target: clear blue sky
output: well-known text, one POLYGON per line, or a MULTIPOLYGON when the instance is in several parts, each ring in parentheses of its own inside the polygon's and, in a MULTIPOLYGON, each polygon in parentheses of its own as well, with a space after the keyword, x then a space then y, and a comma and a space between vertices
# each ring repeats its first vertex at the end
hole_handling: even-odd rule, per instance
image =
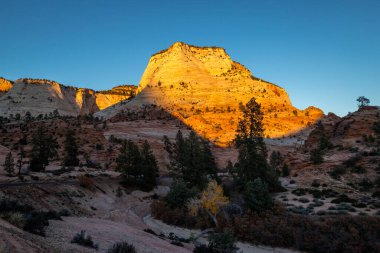
POLYGON ((248 67, 254 75, 284 87, 297 107, 304 108, 309 105, 315 105, 327 112, 331 111, 341 115, 356 110, 356 98, 360 95, 366 96, 375 104, 380 105, 380 0, 297 0, 268 0, 264 1, 244 0, 225 1, 203 0, 170 1, 160 0, 117 1, 113 0, 0 0, 0 75, 12 80, 22 77, 46 78, 70 85, 100 89, 107 89, 113 86, 126 83, 137 84, 152 54, 169 46, 177 40, 200 46, 223 46, 233 59, 248 67))

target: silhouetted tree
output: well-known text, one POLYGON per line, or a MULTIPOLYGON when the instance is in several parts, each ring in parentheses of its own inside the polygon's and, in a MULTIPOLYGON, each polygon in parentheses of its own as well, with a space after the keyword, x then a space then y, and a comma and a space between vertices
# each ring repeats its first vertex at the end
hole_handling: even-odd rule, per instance
POLYGON ((187 138, 184 138, 181 131, 178 131, 175 144, 167 143, 167 146, 171 148, 172 153, 170 154, 171 162, 171 170, 176 178, 181 178, 190 186, 196 186, 201 189, 206 186, 208 180, 207 176, 217 179, 217 170, 216 163, 208 143, 200 138, 192 131, 187 138))
POLYGON ((17 167, 18 171, 18 175, 22 174, 21 173, 21 171, 23 163, 23 158, 25 158, 25 153, 23 147, 20 147, 20 149, 18 153, 17 167))
POLYGON ((71 129, 69 129, 66 133, 66 135, 64 145, 64 153, 65 151, 64 161, 63 161, 65 166, 76 166, 79 164, 79 160, 77 156, 78 154, 78 147, 76 141, 75 135, 75 131, 71 129))
POLYGON ((323 156, 328 150, 332 148, 332 145, 327 136, 325 130, 324 126, 321 121, 319 121, 316 126, 316 127, 314 131, 318 138, 318 144, 316 148, 311 151, 310 156, 310 160, 315 164, 319 164, 323 163, 324 160, 323 156))
POLYGON ((144 142, 141 151, 136 144, 129 140, 123 140, 119 155, 117 159, 117 167, 123 174, 126 183, 138 186, 145 190, 150 190, 156 186, 156 178, 158 174, 158 167, 156 159, 154 155, 148 142, 146 141, 144 142))
POLYGON ((248 181, 253 181, 257 178, 260 178, 269 185, 271 190, 278 190, 280 187, 276 173, 267 162, 267 151, 264 139, 264 131, 262 122, 263 118, 263 114, 261 110, 261 106, 256 101, 254 97, 244 106, 242 106, 243 117, 239 122, 237 129, 237 132, 235 140, 235 145, 239 153, 237 162, 234 167, 233 175, 238 182, 238 185, 244 186, 248 181))
POLYGON ((12 176, 14 172, 14 161, 12 155, 12 154, 10 151, 6 156, 3 166, 5 171, 7 172, 8 176, 12 176))
POLYGON ((57 151, 58 145, 57 141, 51 135, 46 133, 46 129, 42 127, 38 127, 38 128, 32 139, 32 144, 33 144, 31 157, 30 162, 30 169, 33 171, 44 171, 46 166, 49 164, 49 159, 57 155, 57 151))
POLYGON ((270 156, 270 162, 269 162, 271 167, 277 172, 279 172, 279 168, 283 161, 283 159, 280 152, 278 151, 272 151, 272 152, 270 156))
POLYGON ((120 149, 120 153, 116 161, 117 161, 117 169, 122 172, 127 182, 131 183, 135 183, 137 178, 141 173, 140 172, 139 167, 141 160, 140 154, 139 151, 138 146, 134 144, 131 140, 123 140, 122 145, 120 149))
POLYGON ((141 154, 141 158, 142 162, 141 167, 143 177, 142 180, 141 185, 148 190, 150 190, 154 187, 156 186, 156 178, 158 174, 158 167, 156 159, 154 155, 148 142, 145 140, 142 147, 141 154))
POLYGON ((360 98, 359 96, 357 100, 358 104, 359 109, 360 108, 366 106, 368 106, 370 102, 370 100, 364 96, 360 96, 360 98))

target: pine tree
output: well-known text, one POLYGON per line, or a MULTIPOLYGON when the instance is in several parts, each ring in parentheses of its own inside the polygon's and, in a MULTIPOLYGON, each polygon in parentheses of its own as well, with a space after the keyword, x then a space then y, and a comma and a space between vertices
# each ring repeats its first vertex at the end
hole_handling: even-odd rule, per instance
POLYGON ((239 122, 235 141, 235 145, 239 152, 238 161, 235 165, 233 174, 238 181, 238 185, 244 185, 249 181, 253 182, 256 178, 260 178, 269 185, 271 190, 276 190, 280 188, 276 173, 267 162, 267 149, 264 141, 263 114, 261 111, 261 106, 256 101, 254 97, 244 106, 242 106, 243 117, 239 122))
POLYGON ((14 173, 14 161, 12 155, 12 154, 10 151, 6 156, 3 166, 5 171, 7 172, 8 176, 12 176, 14 173))
POLYGON ((75 137, 75 133, 74 130, 70 129, 69 129, 66 134, 66 136, 64 144, 64 150, 65 154, 64 159, 64 165, 67 166, 78 166, 79 162, 79 160, 77 156, 78 154, 78 148, 75 137))
POLYGON ((138 147, 130 140, 123 140, 122 145, 120 149, 120 153, 117 159, 117 169, 122 172, 127 184, 128 183, 134 184, 137 182, 137 178, 142 175, 140 167, 141 163, 141 156, 138 147))
POLYGON ((17 163, 18 175, 21 175, 21 171, 23 163, 23 158, 25 158, 25 153, 23 147, 20 147, 20 150, 19 150, 17 163))
POLYGON ((187 138, 184 138, 181 131, 178 131, 176 138, 176 142, 173 146, 170 142, 166 145, 171 147, 172 153, 169 155, 171 159, 171 166, 170 168, 176 178, 181 178, 190 186, 196 186, 201 189, 206 186, 208 180, 207 176, 210 176, 215 179, 217 178, 217 167, 208 142, 202 140, 192 131, 187 138))
POLYGON ((143 178, 141 184, 142 187, 148 189, 146 190, 151 190, 157 184, 156 182, 156 178, 158 174, 158 167, 156 159, 150 147, 149 143, 145 140, 142 147, 141 154, 141 167, 143 178))
POLYGON ((39 127, 33 137, 32 142, 33 146, 32 151, 30 162, 30 169, 33 171, 44 171, 46 166, 49 164, 49 159, 57 155, 57 151, 58 145, 57 141, 49 134, 46 134, 46 130, 42 127, 39 127))
POLYGON ((283 159, 280 152, 278 151, 273 151, 270 156, 270 162, 269 162, 271 167, 277 172, 278 172, 279 168, 280 164, 281 165, 283 161, 283 159))

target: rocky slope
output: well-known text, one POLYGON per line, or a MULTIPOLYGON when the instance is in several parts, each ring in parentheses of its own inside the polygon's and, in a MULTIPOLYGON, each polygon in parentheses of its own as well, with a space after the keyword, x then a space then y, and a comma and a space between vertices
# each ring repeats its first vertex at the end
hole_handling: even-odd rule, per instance
POLYGON ((135 110, 150 104, 154 104, 163 108, 180 119, 204 137, 222 146, 229 145, 234 136, 237 123, 240 115, 239 104, 245 104, 254 96, 261 105, 265 115, 265 134, 270 137, 280 137, 294 133, 313 123, 323 115, 322 111, 314 107, 310 107, 304 110, 299 110, 292 105, 288 95, 283 88, 255 77, 242 65, 232 60, 224 49, 215 47, 197 47, 178 42, 167 49, 152 56, 139 84, 137 97, 127 104, 114 106, 98 113, 97 116, 108 117, 113 117, 121 111, 135 110))
POLYGON ((107 91, 101 91, 97 92, 90 89, 77 88, 60 84, 56 82, 43 79, 19 79, 12 83, 4 79, 0 79, 0 93, 3 92, 3 96, 0 97, 0 115, 7 117, 18 114, 22 116, 29 111, 33 116, 48 114, 56 110, 62 115, 68 115, 73 116, 86 114, 96 112, 133 96, 136 88, 133 86, 119 86, 107 91))

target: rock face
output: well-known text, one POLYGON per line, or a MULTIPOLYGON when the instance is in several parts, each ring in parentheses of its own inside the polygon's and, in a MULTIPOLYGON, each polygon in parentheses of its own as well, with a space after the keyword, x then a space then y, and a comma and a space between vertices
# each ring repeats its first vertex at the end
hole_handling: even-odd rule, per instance
POLYGON ((118 86, 111 89, 112 90, 101 91, 97 91, 96 94, 96 103, 100 110, 102 110, 115 104, 123 100, 129 99, 133 97, 134 96, 137 89, 137 87, 132 85, 121 85, 123 86, 118 86))
POLYGON ((18 114, 22 116, 28 111, 34 116, 41 114, 48 114, 56 110, 62 115, 67 115, 74 116, 97 112, 98 111, 121 101, 129 98, 134 95, 135 90, 134 86, 119 86, 109 91, 104 91, 96 92, 90 89, 77 88, 69 86, 62 85, 56 82, 42 79, 17 79, 13 85, 6 83, 0 86, 6 93, 0 97, 0 115, 7 117, 18 114))
MULTIPOLYGON (((346 116, 341 118, 335 115, 330 113, 325 117, 321 121, 324 127, 326 136, 333 145, 349 149, 364 144, 364 147, 370 147, 370 143, 365 143, 365 136, 374 136, 375 134, 373 128, 375 123, 380 121, 380 109, 375 106, 368 106, 360 108, 357 112, 350 113, 346 116)), ((305 147, 309 149, 316 148, 318 145, 318 131, 313 129, 305 143, 305 147)))
POLYGON ((12 82, 4 78, 0 77, 0 97, 10 90, 12 87, 13 86, 12 82))
POLYGON ((255 77, 242 65, 232 60, 223 48, 213 47, 198 47, 176 42, 171 47, 152 56, 139 84, 137 97, 125 105, 115 106, 98 113, 97 116, 111 117, 123 110, 135 110, 152 103, 163 108, 183 121, 202 136, 222 146, 229 145, 234 138, 237 122, 241 114, 239 108, 241 104, 246 104, 253 96, 261 105, 264 113, 265 135, 271 137, 281 137, 299 131, 323 116, 323 112, 319 108, 311 107, 304 110, 299 110, 292 105, 288 95, 283 88, 255 77))

